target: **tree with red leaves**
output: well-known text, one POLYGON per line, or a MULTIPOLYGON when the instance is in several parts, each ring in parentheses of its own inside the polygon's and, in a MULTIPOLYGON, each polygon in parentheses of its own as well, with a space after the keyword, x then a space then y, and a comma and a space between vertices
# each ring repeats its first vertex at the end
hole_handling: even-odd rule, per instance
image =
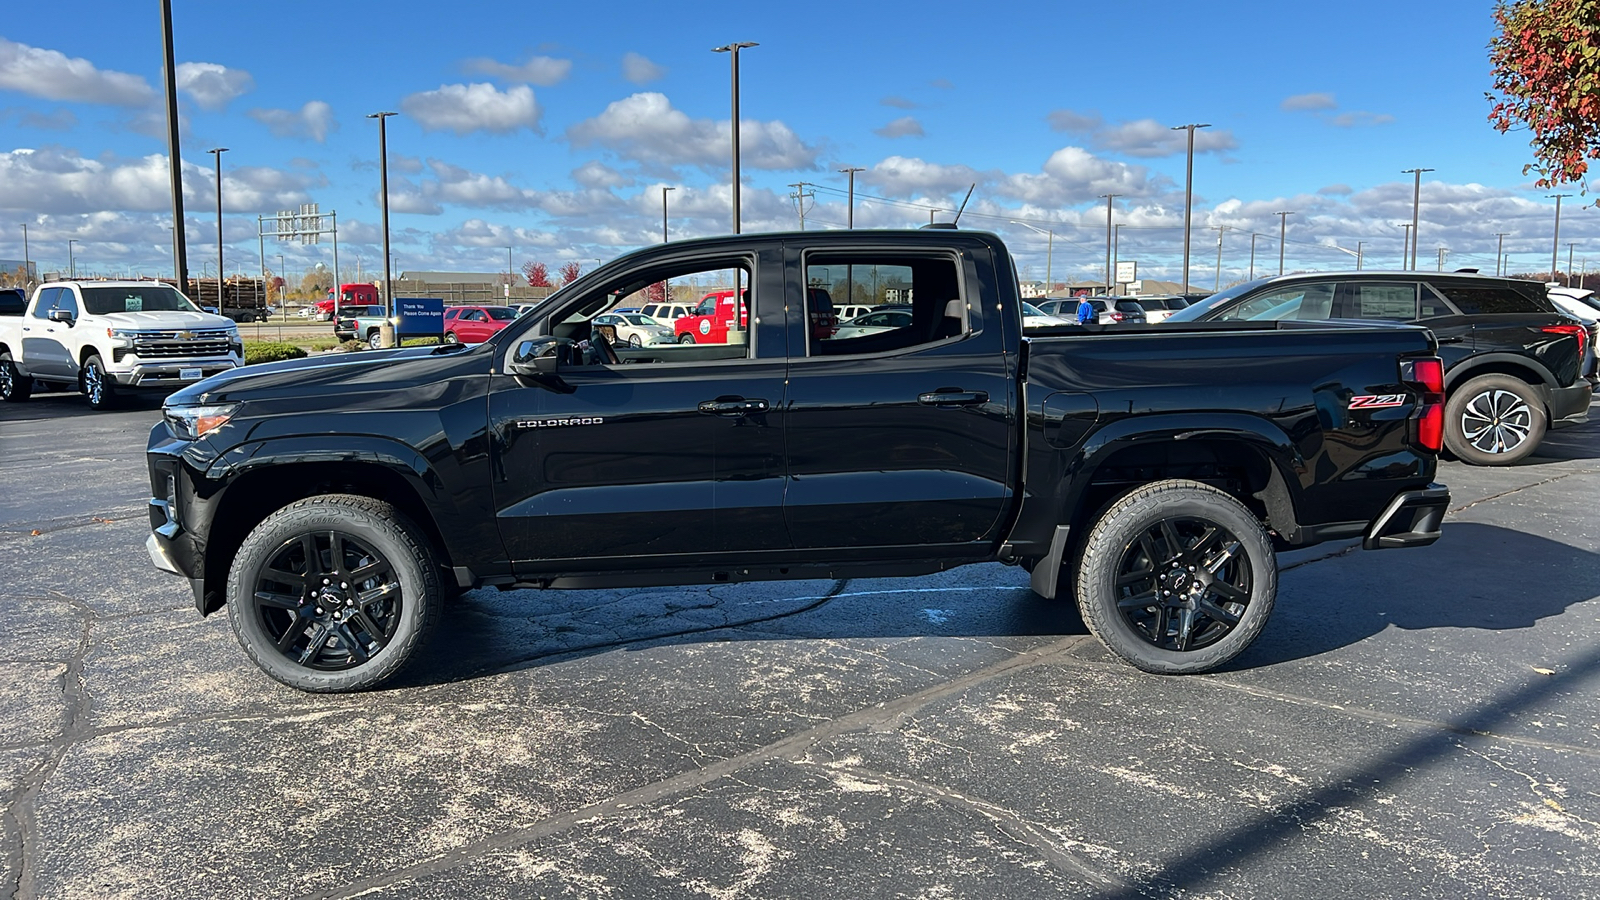
POLYGON ((1525 166, 1522 173, 1538 172, 1537 187, 1549 188, 1584 180, 1591 160, 1600 159, 1600 0, 1498 0, 1494 15, 1498 31, 1489 46, 1495 92, 1485 94, 1494 105, 1489 116, 1490 124, 1502 133, 1522 126, 1528 129, 1535 162, 1525 166))
POLYGON ((667 301, 667 289, 666 282, 662 281, 649 284, 647 288, 647 298, 650 303, 663 303, 667 301))
POLYGON ((564 265, 559 269, 558 274, 560 281, 560 286, 564 286, 571 283, 579 277, 581 267, 579 263, 575 261, 571 261, 564 265))
POLYGON ((544 263, 531 261, 524 264, 522 271, 530 287, 538 288, 542 287, 547 288, 552 286, 549 280, 547 267, 544 263))

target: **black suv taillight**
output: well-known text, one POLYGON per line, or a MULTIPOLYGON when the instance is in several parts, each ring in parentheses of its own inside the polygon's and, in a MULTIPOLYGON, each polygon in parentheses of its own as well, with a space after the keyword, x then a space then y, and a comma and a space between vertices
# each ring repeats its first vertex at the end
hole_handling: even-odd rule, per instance
POLYGON ((1417 443, 1425 449, 1438 453, 1443 448, 1444 416, 1444 370, 1442 360, 1436 357, 1429 357, 1405 361, 1401 365, 1401 379, 1421 387, 1423 395, 1422 402, 1415 416, 1417 443))
POLYGON ((1544 326, 1539 330, 1546 333, 1571 335, 1577 338, 1578 345, 1578 359, 1583 360, 1588 335, 1587 330, 1582 324, 1560 324, 1556 325, 1544 326))

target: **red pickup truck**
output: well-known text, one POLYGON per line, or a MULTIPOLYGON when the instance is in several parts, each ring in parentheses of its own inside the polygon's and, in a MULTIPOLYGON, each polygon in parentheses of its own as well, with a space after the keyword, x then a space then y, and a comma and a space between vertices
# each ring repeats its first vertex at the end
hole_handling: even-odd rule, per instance
POLYGON ((734 291, 730 289, 706 294, 692 315, 676 319, 675 330, 677 342, 681 344, 705 343, 716 344, 727 344, 736 314, 738 321, 737 331, 748 331, 748 289, 741 291, 737 304, 734 291))

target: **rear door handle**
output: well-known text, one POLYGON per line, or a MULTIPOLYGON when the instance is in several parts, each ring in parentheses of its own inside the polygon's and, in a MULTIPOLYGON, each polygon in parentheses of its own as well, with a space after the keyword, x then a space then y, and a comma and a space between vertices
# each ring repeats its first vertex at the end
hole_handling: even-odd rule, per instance
POLYGON ((747 399, 740 397, 720 397, 715 400, 702 401, 698 405, 698 412, 722 416, 740 416, 768 411, 769 405, 766 400, 757 398, 753 399, 747 399))
POLYGON ((1458 336, 1453 337, 1439 338, 1436 343, 1443 345, 1446 344, 1456 344, 1464 342, 1464 337, 1458 336))
POLYGON ((936 391, 923 393, 918 396, 918 402, 923 405, 940 406, 962 406, 983 404, 989 402, 989 394, 984 391, 964 391, 957 389, 948 389, 942 388, 936 391))

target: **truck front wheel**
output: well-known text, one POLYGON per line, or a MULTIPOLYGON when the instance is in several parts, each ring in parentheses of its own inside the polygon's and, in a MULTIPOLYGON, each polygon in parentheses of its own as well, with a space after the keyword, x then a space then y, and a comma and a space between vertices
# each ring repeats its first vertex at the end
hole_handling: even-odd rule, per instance
POLYGON ((329 494, 302 499, 269 515, 246 537, 233 562, 227 585, 229 620, 245 653, 270 677, 289 686, 310 692, 346 692, 373 688, 397 674, 412 658, 440 618, 444 586, 424 532, 389 504, 357 495, 329 494))
POLYGON ((1257 518, 1235 498, 1211 486, 1189 480, 1165 480, 1139 487, 1113 504, 1091 528, 1076 570, 1078 608, 1091 631, 1111 650, 1138 669, 1158 674, 1191 674, 1213 670, 1242 652, 1260 633, 1270 615, 1276 596, 1277 564, 1271 542, 1257 518))
POLYGON ((0 352, 0 399, 9 402, 18 402, 26 400, 31 396, 32 386, 32 378, 18 371, 9 352, 0 352))
POLYGON ((81 371, 81 390, 86 395, 90 408, 99 411, 111 408, 116 404, 116 386, 114 378, 107 373, 101 357, 97 355, 91 355, 84 362, 81 371))

